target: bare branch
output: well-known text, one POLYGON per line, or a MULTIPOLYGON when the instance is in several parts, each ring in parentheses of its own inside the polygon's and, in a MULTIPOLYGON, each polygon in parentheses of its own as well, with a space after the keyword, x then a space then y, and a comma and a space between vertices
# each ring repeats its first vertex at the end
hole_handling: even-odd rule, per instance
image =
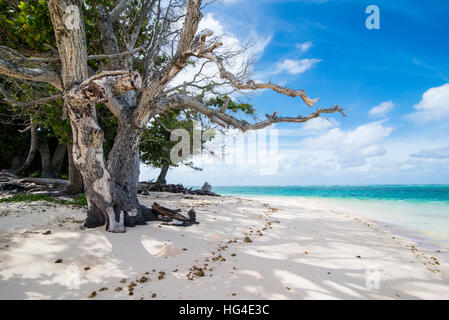
POLYGON ((107 59, 123 57, 130 56, 140 51, 143 51, 144 49, 143 47, 139 47, 132 50, 124 52, 113 54, 109 54, 93 55, 89 55, 87 58, 87 60, 94 60, 107 59))
POLYGON ((169 64, 162 70, 161 75, 156 83, 151 83, 148 91, 156 94, 160 92, 170 80, 172 80, 187 64, 189 57, 183 53, 189 50, 192 41, 198 28, 198 26, 201 16, 200 8, 202 0, 187 0, 187 12, 184 24, 178 44, 176 53, 169 64))
POLYGON ((145 0, 142 6, 141 12, 130 36, 130 42, 128 48, 133 48, 141 31, 143 23, 147 20, 149 14, 152 10, 155 4, 156 0, 145 0))
POLYGON ((221 109, 220 110, 209 107, 192 97, 180 94, 176 94, 167 98, 161 98, 157 104, 161 110, 174 109, 184 109, 188 108, 196 110, 210 118, 213 122, 226 127, 230 125, 244 132, 251 130, 256 130, 265 128, 277 123, 304 123, 313 119, 320 117, 321 114, 326 114, 339 113, 345 116, 343 109, 337 105, 331 108, 321 108, 304 117, 300 115, 296 117, 277 117, 277 112, 273 116, 269 115, 266 115, 267 119, 262 121, 251 124, 227 114, 221 109))
POLYGON ((30 67, 18 64, 14 62, 4 60, 0 58, 0 74, 20 79, 48 83, 52 85, 56 88, 62 90, 62 85, 59 76, 58 72, 52 68, 48 67, 30 67))
POLYGON ((242 90, 252 90, 269 89, 277 92, 294 98, 299 96, 309 107, 313 107, 313 105, 320 99, 310 99, 306 94, 304 90, 296 90, 274 84, 270 82, 266 83, 256 83, 252 80, 242 81, 244 80, 239 79, 227 70, 224 66, 222 59, 216 55, 209 53, 203 53, 191 52, 187 54, 201 58, 205 58, 215 63, 220 73, 220 77, 229 81, 232 86, 237 89, 242 90))
POLYGON ((27 57, 18 51, 14 49, 10 48, 6 46, 0 45, 0 50, 1 50, 7 53, 11 58, 13 60, 25 61, 30 62, 43 62, 47 63, 52 62, 56 62, 60 60, 58 57, 27 57))
POLYGON ((120 16, 120 15, 126 8, 130 0, 119 0, 117 4, 113 10, 111 11, 110 15, 109 15, 112 22, 114 22, 118 20, 120 16))

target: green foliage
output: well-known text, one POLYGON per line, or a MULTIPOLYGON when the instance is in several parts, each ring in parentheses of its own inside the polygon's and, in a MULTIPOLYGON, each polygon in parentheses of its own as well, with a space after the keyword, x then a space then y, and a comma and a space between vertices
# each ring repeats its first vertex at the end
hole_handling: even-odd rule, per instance
POLYGON ((180 112, 178 111, 170 110, 151 123, 144 132, 142 137, 142 141, 140 145, 140 158, 143 163, 156 168, 161 168, 165 165, 176 166, 179 164, 172 163, 170 159, 170 150, 179 142, 170 140, 171 132, 167 130, 184 129, 188 131, 193 141, 193 133, 195 122, 191 119, 180 119, 180 112))
POLYGON ((36 172, 32 172, 30 175, 29 173, 29 177, 33 178, 37 178, 41 177, 41 172, 39 171, 34 171, 36 172))
POLYGON ((238 103, 234 101, 228 96, 224 96, 220 96, 209 99, 206 103, 207 105, 217 107, 219 108, 223 106, 228 98, 229 100, 229 104, 228 102, 227 110, 229 110, 236 113, 237 112, 242 112, 247 115, 254 115, 255 111, 253 106, 251 104, 245 103, 238 103))
POLYGON ((34 0, 20 1, 12 0, 10 1, 0 0, 0 25, 2 25, 2 34, 0 37, 2 43, 14 47, 21 45, 25 46, 33 50, 46 50, 44 44, 55 45, 54 32, 52 26, 46 0, 34 0))
POLYGON ((9 198, 4 198, 0 199, 0 203, 17 202, 30 202, 43 201, 55 203, 63 205, 69 205, 77 207, 82 207, 87 206, 87 202, 85 194, 81 194, 77 196, 72 200, 66 200, 52 197, 45 195, 40 195, 37 194, 33 195, 15 195, 9 198))

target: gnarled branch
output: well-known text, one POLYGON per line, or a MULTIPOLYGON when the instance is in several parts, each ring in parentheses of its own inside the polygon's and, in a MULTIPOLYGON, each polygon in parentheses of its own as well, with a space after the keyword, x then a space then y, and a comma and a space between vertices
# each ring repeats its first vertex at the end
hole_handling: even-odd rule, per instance
POLYGON ((122 110, 123 106, 114 99, 116 97, 130 90, 140 90, 142 86, 142 80, 140 74, 134 71, 118 70, 120 71, 107 71, 94 76, 86 80, 78 87, 71 90, 69 95, 71 99, 80 100, 87 100, 93 102, 102 103, 106 105, 114 115, 120 118, 120 114, 122 110))
POLYGON ((184 109, 188 108, 193 109, 210 118, 214 122, 225 127, 231 126, 244 132, 251 130, 256 130, 265 128, 277 123, 303 123, 319 117, 323 114, 339 113, 346 117, 343 110, 344 109, 337 105, 331 108, 321 108, 316 110, 307 116, 287 117, 278 117, 276 112, 273 116, 269 115, 266 115, 267 119, 263 121, 257 122, 252 124, 225 113, 222 108, 218 109, 212 108, 190 96, 181 94, 176 94, 169 97, 160 99, 157 103, 158 107, 162 110, 171 109, 184 109))
POLYGON ((22 65, 12 61, 7 61, 1 58, 0 59, 0 74, 1 74, 19 79, 48 83, 60 90, 62 90, 62 84, 59 75, 57 71, 50 67, 30 67, 22 65))

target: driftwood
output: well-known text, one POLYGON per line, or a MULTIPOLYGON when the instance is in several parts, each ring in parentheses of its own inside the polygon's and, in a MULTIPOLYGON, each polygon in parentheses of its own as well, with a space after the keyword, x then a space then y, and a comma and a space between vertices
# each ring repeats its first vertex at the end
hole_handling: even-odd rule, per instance
POLYGON ((188 217, 187 217, 180 213, 181 210, 173 210, 159 205, 159 204, 155 203, 152 205, 152 209, 154 213, 163 219, 163 218, 167 218, 170 220, 177 220, 183 223, 181 224, 175 224, 173 225, 184 226, 189 226, 193 224, 198 224, 198 222, 196 222, 196 214, 194 210, 193 209, 188 212, 188 217))
POLYGON ((13 174, 4 170, 0 172, 0 191, 6 191, 12 193, 24 193, 28 194, 37 193, 45 193, 62 190, 67 184, 67 180, 57 179, 51 179, 29 178, 20 178, 13 174))

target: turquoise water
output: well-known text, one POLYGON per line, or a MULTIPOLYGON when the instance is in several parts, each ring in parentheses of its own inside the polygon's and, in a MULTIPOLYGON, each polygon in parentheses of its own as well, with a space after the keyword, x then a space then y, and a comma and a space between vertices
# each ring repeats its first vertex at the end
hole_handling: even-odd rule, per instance
POLYGON ((419 202, 445 202, 449 203, 449 185, 418 185, 414 186, 404 185, 389 185, 387 186, 283 186, 251 187, 247 186, 233 187, 214 187, 213 191, 221 195, 272 196, 316 197, 323 198, 356 199, 375 200, 397 200, 419 202))
POLYGON ((214 187, 213 191, 222 195, 253 197, 295 197, 306 198, 330 209, 335 209, 382 223, 393 229, 400 230, 412 235, 415 240, 430 241, 440 246, 449 247, 449 185, 390 185, 386 186, 288 186, 282 187, 278 186, 260 187, 214 187))

